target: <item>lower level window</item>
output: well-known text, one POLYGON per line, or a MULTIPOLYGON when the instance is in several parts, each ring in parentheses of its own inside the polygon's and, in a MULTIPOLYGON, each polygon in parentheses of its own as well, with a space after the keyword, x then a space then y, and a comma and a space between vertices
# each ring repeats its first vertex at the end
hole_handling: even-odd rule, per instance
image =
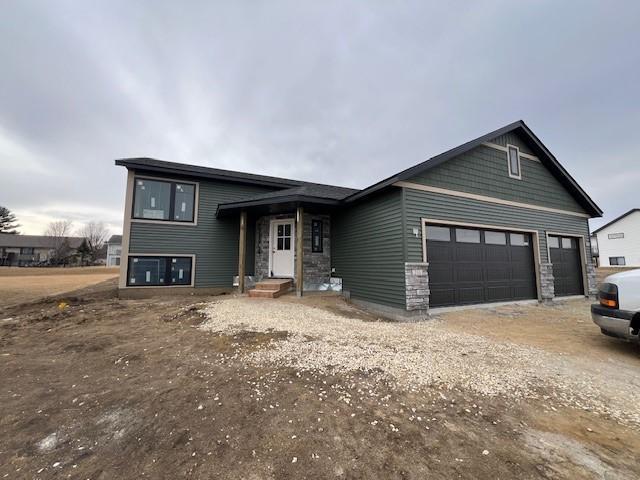
POLYGON ((127 286, 158 286, 191 285, 192 257, 147 256, 130 256, 128 265, 127 286))
POLYGON ((615 265, 622 266, 626 265, 625 258, 626 257, 609 257, 609 264, 611 265, 615 265))

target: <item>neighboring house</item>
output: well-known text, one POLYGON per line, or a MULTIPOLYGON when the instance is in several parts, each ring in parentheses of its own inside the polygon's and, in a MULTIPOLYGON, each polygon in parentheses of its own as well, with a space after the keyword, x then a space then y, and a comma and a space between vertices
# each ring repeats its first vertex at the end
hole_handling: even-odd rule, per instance
POLYGON ((120 286, 122 294, 138 295, 146 289, 164 292, 168 289, 213 293, 231 290, 234 275, 260 280, 269 277, 293 277, 298 292, 342 285, 343 294, 356 302, 399 317, 425 313, 428 308, 530 299, 549 301, 555 297, 596 293, 594 266, 591 260, 588 220, 603 213, 522 120, 518 121, 432 158, 362 190, 229 171, 142 158, 120 159, 115 163, 128 168, 122 256, 126 268, 121 269, 120 286))
MULTIPOLYGON (((32 235, 24 235, 0 233, 0 265, 5 266, 28 266, 48 262, 54 249, 56 244, 59 240, 52 237, 32 235)), ((82 242, 82 238, 76 237, 65 237, 73 255, 82 242)), ((71 263, 76 263, 74 259, 71 263)))
POLYGON ((600 266, 604 267, 625 266, 640 267, 640 208, 634 208, 594 231, 593 234, 597 239, 600 266))
POLYGON ((106 243, 107 247, 106 264, 108 267, 120 265, 122 246, 122 235, 112 235, 106 243))

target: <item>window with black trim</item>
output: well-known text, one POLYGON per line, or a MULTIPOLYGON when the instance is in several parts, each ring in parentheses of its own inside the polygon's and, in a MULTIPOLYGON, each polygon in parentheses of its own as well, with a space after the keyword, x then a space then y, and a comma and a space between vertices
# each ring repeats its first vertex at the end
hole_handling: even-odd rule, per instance
POLYGON ((623 239, 624 237, 624 233, 612 233, 608 234, 608 239, 623 239))
POLYGON ((323 253, 323 224, 322 220, 314 219, 312 222, 312 253, 323 253))
POLYGON ((517 147, 512 146, 508 146, 508 156, 509 176, 517 179, 521 179, 521 167, 519 151, 517 147))
POLYGON ((128 261, 127 286, 166 286, 187 285, 191 285, 192 261, 192 257, 149 256, 130 256, 128 261))
POLYGON ((196 184, 161 180, 154 180, 143 178, 136 178, 133 203, 133 219, 185 222, 194 222, 195 196, 196 184))
POLYGON ((23 255, 33 255, 34 253, 34 248, 32 247, 21 247, 20 250, 20 254, 23 255))
POLYGON ((626 264, 625 257, 609 257, 609 264, 613 266, 625 266, 626 264))

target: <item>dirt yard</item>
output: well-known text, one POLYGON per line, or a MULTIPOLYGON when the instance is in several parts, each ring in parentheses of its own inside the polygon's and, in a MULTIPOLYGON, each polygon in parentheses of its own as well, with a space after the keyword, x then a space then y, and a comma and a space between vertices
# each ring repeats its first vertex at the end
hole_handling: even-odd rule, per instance
POLYGON ((109 279, 117 277, 119 269, 110 267, 54 268, 6 267, 0 267, 0 303, 4 305, 13 305, 51 295, 55 295, 102 282, 109 279))
POLYGON ((0 433, 0 478, 141 478, 252 479, 347 478, 351 479, 550 478, 634 479, 639 477, 640 426, 638 415, 640 355, 638 347, 602 336, 588 317, 588 301, 573 301, 550 307, 528 305, 449 313, 424 324, 385 323, 330 296, 286 297, 276 300, 227 297, 139 300, 118 300, 113 280, 62 296, 0 309, 0 433))

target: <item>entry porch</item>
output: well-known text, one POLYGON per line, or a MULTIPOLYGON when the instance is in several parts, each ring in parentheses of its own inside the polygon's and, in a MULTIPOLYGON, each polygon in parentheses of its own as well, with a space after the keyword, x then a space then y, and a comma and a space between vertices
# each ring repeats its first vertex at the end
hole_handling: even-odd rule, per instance
POLYGON ((331 221, 334 210, 333 202, 307 199, 290 200, 285 202, 274 202, 270 199, 249 206, 244 202, 220 205, 217 216, 237 219, 238 231, 238 269, 237 284, 240 294, 254 289, 252 296, 270 297, 282 295, 284 289, 294 288, 299 297, 306 291, 331 290, 341 291, 341 280, 332 276, 331 253, 331 221), (269 295, 269 290, 275 294, 269 295))

